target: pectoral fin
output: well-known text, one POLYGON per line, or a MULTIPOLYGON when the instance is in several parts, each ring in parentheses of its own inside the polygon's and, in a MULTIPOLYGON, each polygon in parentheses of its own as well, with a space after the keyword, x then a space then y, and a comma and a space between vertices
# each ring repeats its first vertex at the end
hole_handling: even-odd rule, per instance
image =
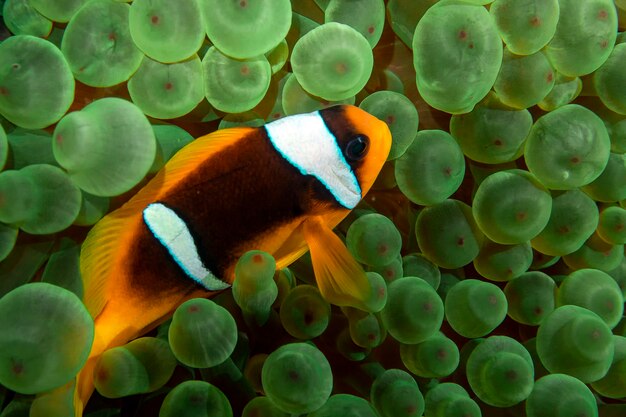
POLYGON ((306 220, 303 224, 303 234, 309 247, 314 271, 320 292, 328 302, 340 306, 350 306, 366 310, 366 304, 370 297, 371 289, 369 282, 363 269, 352 256, 339 237, 318 217, 313 217, 306 220))

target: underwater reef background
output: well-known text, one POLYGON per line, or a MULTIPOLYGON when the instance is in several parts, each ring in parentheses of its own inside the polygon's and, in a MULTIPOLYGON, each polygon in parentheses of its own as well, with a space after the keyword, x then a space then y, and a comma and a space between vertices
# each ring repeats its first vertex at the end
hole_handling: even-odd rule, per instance
POLYGON ((186 143, 215 130, 239 125, 258 126, 287 115, 313 111, 339 103, 355 104, 387 123, 394 137, 390 156, 371 192, 336 230, 356 259, 365 267, 374 294, 367 311, 332 306, 319 294, 308 255, 280 272, 269 254, 251 251, 239 260, 234 287, 209 300, 194 299, 181 306, 172 318, 149 334, 103 354, 95 374, 96 390, 83 414, 88 417, 143 416, 303 416, 444 417, 505 416, 626 417, 626 256, 626 35, 626 0, 199 0, 0 0, 0 308, 0 417, 73 416, 74 377, 85 363, 93 338, 93 320, 82 302, 83 291, 79 268, 80 245, 91 226, 105 214, 122 205, 186 143))

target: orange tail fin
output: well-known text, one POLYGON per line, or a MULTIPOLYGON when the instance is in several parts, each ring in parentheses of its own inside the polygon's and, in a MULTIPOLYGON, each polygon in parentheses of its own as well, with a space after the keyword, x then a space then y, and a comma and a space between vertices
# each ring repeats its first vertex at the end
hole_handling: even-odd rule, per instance
POLYGON ((95 321, 95 337, 89 357, 83 368, 76 377, 76 384, 74 396, 74 408, 76 417, 82 416, 83 411, 94 390, 94 374, 100 356, 108 349, 122 345, 139 336, 143 331, 143 329, 132 326, 130 322, 127 310, 115 311, 115 304, 111 305, 107 304, 95 321))
POLYGON ((114 297, 107 303, 95 321, 95 337, 90 355, 85 365, 77 376, 74 397, 75 416, 80 417, 88 401, 94 390, 94 380, 97 363, 103 353, 110 348, 121 346, 149 331, 157 326, 171 315, 177 306, 188 299, 196 297, 204 297, 208 294, 202 290, 182 295, 177 294, 161 299, 156 303, 147 304, 132 298, 114 297))

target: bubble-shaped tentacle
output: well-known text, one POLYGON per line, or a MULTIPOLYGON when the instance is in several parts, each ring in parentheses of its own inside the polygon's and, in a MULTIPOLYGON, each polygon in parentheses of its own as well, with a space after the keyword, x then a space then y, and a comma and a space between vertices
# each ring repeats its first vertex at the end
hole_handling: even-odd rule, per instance
POLYGON ((626 244, 626 209, 618 206, 612 206, 606 208, 600 213, 597 231, 598 234, 602 239, 611 244, 626 244))
POLYGON ((522 274, 530 267, 533 258, 531 246, 529 242, 525 242, 514 245, 501 245, 490 241, 486 241, 481 248, 480 252, 473 262, 474 266, 481 276, 494 281, 509 281, 518 277, 522 274))
POLYGON ((370 394, 371 402, 382 417, 398 417, 422 415, 425 406, 423 396, 417 384, 411 375, 399 369, 389 369, 380 374, 374 381, 371 387, 370 394))
POLYGON ((533 54, 524 56, 511 53, 508 49, 505 49, 501 68, 494 85, 494 89, 500 100, 505 104, 517 109, 524 109, 535 105, 545 98, 555 85, 555 74, 545 54, 540 51, 533 54))
POLYGON ((579 269, 568 275, 561 284, 558 290, 556 298, 557 306, 568 305, 576 305, 587 309, 595 313, 603 319, 610 328, 614 328, 622 318, 624 310, 624 299, 622 295, 622 291, 615 280, 606 273, 602 271, 594 269, 579 269))
POLYGON ((416 220, 415 231, 418 244, 421 251, 428 259, 440 267, 452 269, 467 265, 478 255, 484 236, 478 227, 472 215, 472 208, 459 200, 447 199, 440 203, 423 209, 416 220))
POLYGON ((245 0, 230 2, 224 2, 220 0, 206 0, 202 2, 206 32, 211 42, 223 53, 234 58, 241 59, 249 58, 263 54, 269 51, 279 44, 286 36, 289 30, 291 22, 291 4, 289 0, 273 0, 253 1, 245 0))
POLYGON ((437 385, 426 393, 425 398, 425 415, 436 417, 481 417, 482 415, 477 403, 472 399, 464 388, 455 383, 445 382, 437 385))
POLYGON ((472 212, 478 225, 488 238, 499 244, 517 244, 525 242, 537 236, 544 228, 549 221, 552 204, 552 199, 548 190, 528 171, 515 169, 497 172, 487 177, 479 186, 475 194, 472 208, 472 212))
POLYGON ((235 280, 232 286, 232 293, 235 301, 243 311, 244 315, 253 318, 260 326, 268 320, 271 307, 277 297, 278 289, 274 280, 274 274, 276 270, 276 264, 274 258, 269 254, 262 251, 254 250, 247 252, 239 258, 235 266, 235 280))
POLYGON ((557 23, 559 19, 559 0, 534 0, 523 2, 512 0, 495 0, 489 9, 501 36, 510 51, 519 55, 529 55, 535 53, 544 47, 553 37, 557 29, 557 23))
POLYGON ((529 170, 548 188, 564 190, 579 187, 590 183, 600 175, 606 166, 609 158, 610 140, 604 124, 600 118, 589 110, 579 105, 571 104, 561 107, 539 118, 533 127, 527 140, 524 157, 529 170))
POLYGON ((353 417, 377 417, 378 415, 374 410, 371 404, 367 400, 353 395, 345 394, 335 394, 329 398, 327 402, 322 407, 308 415, 310 417, 332 417, 336 416, 353 417))
POLYGON ((2 11, 2 15, 4 22, 9 30, 15 35, 30 35, 44 38, 49 35, 52 29, 52 22, 48 19, 40 14, 31 4, 29 0, 7 0, 4 4, 2 11))
POLYGON ((543 377, 537 380, 534 387, 525 404, 525 410, 528 417, 548 417, 574 415, 583 415, 591 417, 598 417, 598 408, 596 400, 590 389, 582 382, 578 379, 571 376, 559 373, 555 373, 543 377))
POLYGON ((423 279, 431 285, 436 290, 438 289, 441 281, 441 272, 437 266, 422 254, 421 253, 405 255, 402 259, 403 276, 415 276, 423 279))
POLYGON ((437 293, 426 281, 416 277, 404 277, 389 284, 388 291, 388 301, 381 314, 384 326, 392 337, 402 343, 411 344, 419 343, 434 335, 440 329, 444 315, 444 305, 437 293))
POLYGON ((615 352, 611 366, 609 370, 605 376, 599 380, 591 383, 592 388, 601 395, 610 398, 623 398, 626 394, 626 382, 623 377, 626 371, 626 337, 617 335, 613 335, 615 352))
POLYGON ((506 297, 500 288, 493 284, 475 279, 465 279, 456 284, 449 289, 445 298, 445 315, 446 319, 454 331, 467 338, 475 338, 487 335, 503 322, 506 316, 508 305, 506 297))
POLYGON ((496 407, 510 407, 526 399, 533 389, 534 369, 532 359, 528 351, 518 341, 506 336, 491 336, 479 344, 470 354, 467 363, 467 378, 472 389, 481 400, 496 407))
POLYGON ((597 207, 593 200, 579 190, 571 190, 559 193, 555 193, 552 197, 552 208, 549 220, 544 229, 530 241, 533 247, 545 254, 562 256, 575 251, 582 246, 587 239, 592 235, 598 224, 599 216, 597 207))
POLYGON ((399 157, 395 164, 395 176, 400 190, 413 202, 422 205, 432 205, 440 203, 450 196, 459 188, 465 173, 465 161, 460 147, 449 133, 439 130, 423 130, 418 132, 413 141, 403 155, 399 157))
POLYGON ((551 91, 538 103, 537 102, 538 107, 545 111, 551 111, 570 103, 576 99, 582 91, 583 85, 582 80, 578 77, 568 77, 557 72, 555 79, 555 83, 551 91))
POLYGON ((79 298, 69 291, 47 283, 32 283, 17 288, 0 299, 0 322, 4 332, 0 345, 0 382, 10 389, 23 394, 32 394, 50 390, 66 384, 77 374, 87 359, 94 336, 94 328, 93 321, 79 298), (54 317, 54 321, 49 321, 50 317, 54 317))
POLYGON ((451 375, 457 368, 459 364, 459 350, 455 343, 444 335, 439 333, 417 344, 408 345, 404 344, 400 344, 400 356, 404 365, 413 373, 421 377, 428 378, 442 378, 451 375))
POLYGON ((523 154, 525 140, 532 126, 532 118, 528 110, 516 110, 502 104, 494 94, 490 94, 484 101, 475 106, 471 112, 452 116, 450 123, 450 133, 456 139, 465 155, 476 161, 491 164, 498 164, 508 162, 516 159, 523 154))
POLYGON ((81 204, 81 192, 72 182, 66 173, 55 166, 43 164, 26 166, 19 171, 7 171, 0 174, 0 220, 9 223, 15 223, 25 232, 33 234, 49 234, 64 230, 72 224, 78 215, 81 204))
POLYGON ((157 118, 168 119, 184 116, 196 107, 204 97, 204 93, 202 81, 202 66, 199 56, 195 55, 189 60, 172 64, 164 64, 145 57, 140 67, 130 79, 128 83, 128 89, 132 100, 146 115, 157 118))
POLYGON ((177 359, 188 366, 203 368, 214 366, 226 361, 233 351, 237 340, 237 327, 233 318, 227 310, 212 301, 204 299, 192 299, 179 306, 173 316, 168 335, 170 346, 177 359))
POLYGON ((365 85, 371 74, 373 66, 373 55, 368 41, 352 27, 340 23, 330 22, 315 28, 298 40, 293 49, 291 59, 291 63, 294 74, 304 89, 311 94, 332 101, 344 100, 358 93, 365 85))
POLYGON ((237 60, 226 56, 213 46, 207 52, 202 60, 203 79, 205 95, 210 104, 219 110, 232 113, 240 113, 251 109, 260 102, 269 88, 271 75, 271 67, 266 57, 262 55, 247 59, 237 60))
POLYGON ((163 401, 159 413, 159 417, 233 417, 233 411, 228 399, 220 389, 210 383, 203 381, 185 381, 170 391, 163 401))
POLYGON ((569 268, 576 270, 576 269, 591 268, 598 269, 606 272, 616 268, 624 258, 624 245, 620 244, 613 245, 605 241, 595 232, 581 247, 574 252, 564 255, 562 259, 569 268))
POLYGON ((325 22, 337 22, 349 25, 355 29, 368 40, 371 47, 374 48, 378 42, 382 34, 385 20, 385 6, 383 0, 368 0, 359 2, 358 8, 351 0, 331 0, 328 4, 324 11, 325 18, 325 22))
POLYGON ((346 245, 357 261, 372 266, 380 266, 388 264, 399 255, 402 243, 400 234, 393 222, 383 215, 373 213, 362 216, 351 224, 346 235, 346 245))
POLYGON ((544 50, 556 70, 567 76, 578 76, 588 74, 594 71, 606 61, 610 54, 617 35, 617 17, 615 7, 611 0, 592 0, 582 4, 575 0, 559 0, 559 18, 555 34, 544 50))
POLYGON ((272 402, 285 412, 300 414, 310 412, 320 408, 329 398, 333 384, 331 368, 323 353, 313 346, 303 343, 293 343, 282 346, 270 354, 263 366, 262 375, 263 389, 272 402))
POLYGON ((195 54, 200 48, 205 37, 204 25, 201 6, 203 3, 197 0, 186 0, 174 2, 163 0, 136 0, 132 2, 128 19, 128 23, 133 42, 148 56, 157 61, 165 63, 171 63, 184 60, 195 54))
POLYGON ((288 293, 280 307, 280 320, 285 330, 291 335, 300 339, 311 339, 318 336, 324 332, 327 327, 330 320, 330 306, 326 300, 322 297, 319 291, 316 287, 309 285, 298 285, 288 293))
POLYGON ((461 2, 440 2, 428 9, 417 25, 412 42, 414 66, 416 71, 416 80, 419 92, 430 106, 454 114, 469 112, 487 94, 495 82, 502 60, 502 44, 494 23, 487 10, 483 7, 461 2))
POLYGON ((507 283, 504 289, 504 293, 507 299, 508 307, 508 315, 516 321, 523 324, 534 326, 541 324, 545 317, 555 309, 555 300, 556 286, 554 281, 551 277, 544 273, 539 271, 529 271, 507 283))
POLYGON ((76 79, 88 85, 96 87, 109 87, 128 80, 140 65, 143 55, 133 42, 129 28, 129 5, 109 0, 99 0, 88 3, 74 15, 65 30, 62 40, 61 49, 76 79))
POLYGON ((597 178, 590 183, 581 188, 581 189, 596 201, 605 202, 615 202, 626 199, 626 153, 615 153, 611 152, 606 166, 597 178))
POLYGON ((127 191, 134 186, 145 176, 153 162, 156 150, 155 136, 150 124, 139 108, 127 101, 117 98, 104 98, 91 103, 78 112, 70 113, 57 124, 54 133, 53 151, 57 162, 66 169, 72 181, 85 191, 98 196, 114 196, 127 191), (116 119, 116 123, 109 122, 116 119))
POLYGON ((596 314, 582 307, 571 305, 566 305, 557 308, 544 319, 537 332, 537 352, 542 363, 551 373, 564 373, 575 377, 584 382, 591 382, 601 379, 609 370, 614 353, 612 334, 606 323, 596 314))
POLYGON ((69 66, 60 50, 49 42, 43 39, 28 35, 11 36, 0 44, 0 114, 13 123, 21 127, 29 129, 37 129, 46 127, 58 121, 68 110, 74 98, 74 87, 75 83, 69 66))

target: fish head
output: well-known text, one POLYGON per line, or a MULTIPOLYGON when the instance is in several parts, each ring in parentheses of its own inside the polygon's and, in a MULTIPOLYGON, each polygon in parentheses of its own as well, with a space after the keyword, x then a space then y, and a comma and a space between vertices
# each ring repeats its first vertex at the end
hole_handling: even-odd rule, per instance
POLYGON ((339 105, 310 113, 289 116, 267 124, 264 128, 271 143, 283 158, 299 170, 300 174, 316 178, 322 186, 326 188, 332 196, 328 203, 350 210, 356 206, 372 185, 388 156, 391 145, 391 134, 386 124, 375 117, 357 107, 348 105, 339 105))
POLYGON ((358 183, 360 187, 361 198, 369 191, 387 159, 391 148, 392 136, 387 124, 379 119, 356 106, 348 105, 338 105, 319 111, 334 135, 338 146, 358 183))

